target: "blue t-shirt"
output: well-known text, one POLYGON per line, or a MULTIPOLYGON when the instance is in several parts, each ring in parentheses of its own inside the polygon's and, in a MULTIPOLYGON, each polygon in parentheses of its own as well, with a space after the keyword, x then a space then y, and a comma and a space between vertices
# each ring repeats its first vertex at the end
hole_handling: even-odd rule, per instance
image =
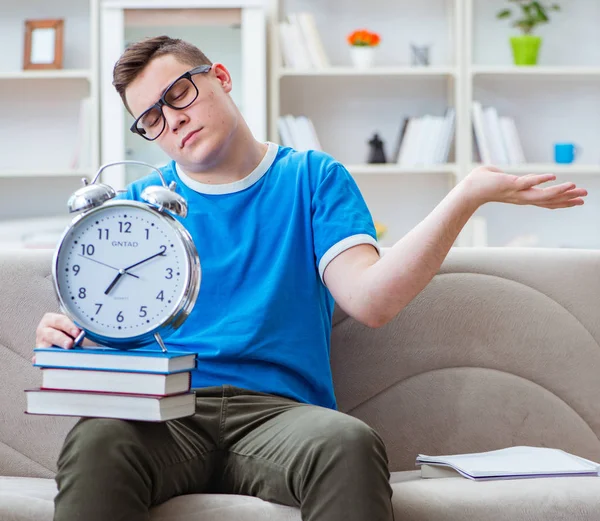
MULTIPOLYGON (((336 409, 330 364, 330 336, 334 300, 321 279, 327 264, 342 251, 359 244, 371 244, 378 249, 373 221, 366 205, 353 179, 344 167, 327 154, 315 151, 301 152, 269 143, 267 153, 255 170, 242 180, 227 184, 213 185, 200 183, 190 178, 173 162, 161 169, 167 183, 177 181, 177 192, 188 200, 188 216, 180 221, 191 234, 199 254, 202 274, 199 296, 190 315, 181 327, 164 340, 170 349, 197 353, 197 366, 192 375, 192 388, 229 385, 291 398, 297 401, 336 409)), ((138 201, 145 186, 161 183, 157 173, 131 183, 124 197, 138 201)))

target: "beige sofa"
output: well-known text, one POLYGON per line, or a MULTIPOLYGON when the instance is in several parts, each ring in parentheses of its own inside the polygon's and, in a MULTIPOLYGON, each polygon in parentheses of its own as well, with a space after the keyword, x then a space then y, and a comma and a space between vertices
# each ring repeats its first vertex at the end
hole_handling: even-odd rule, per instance
MULTIPOLYGON (((339 408, 366 421, 378 430, 388 446, 393 485, 396 521, 516 521, 600 520, 600 478, 558 478, 475 483, 460 477, 423 481, 414 467, 416 453, 435 454, 481 451, 522 444, 557 447, 600 462, 600 304, 600 252, 556 250, 452 250, 439 275, 391 324, 372 331, 337 312, 334 320, 332 357, 339 408)), ((30 363, 35 326, 44 312, 56 308, 50 276, 51 255, 48 251, 0 252, 0 477, 0 509, 0 521, 51 521, 53 509, 55 459, 72 419, 25 416, 23 389, 39 385, 40 373, 30 363)), ((152 510, 152 521, 300 521, 299 511, 248 497, 197 495, 176 498, 152 510)))

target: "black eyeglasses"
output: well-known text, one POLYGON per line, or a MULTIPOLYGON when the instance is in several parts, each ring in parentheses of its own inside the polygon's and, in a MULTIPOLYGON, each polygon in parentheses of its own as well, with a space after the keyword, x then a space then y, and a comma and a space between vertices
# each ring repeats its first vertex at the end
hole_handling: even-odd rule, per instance
POLYGON ((152 141, 158 138, 164 130, 166 124, 166 120, 162 108, 165 105, 173 109, 178 110, 184 109, 191 105, 196 99, 198 95, 198 90, 191 77, 195 74, 206 73, 211 69, 211 65, 201 65, 185 73, 171 83, 157 102, 138 117, 130 128, 132 132, 138 134, 148 141, 152 141))

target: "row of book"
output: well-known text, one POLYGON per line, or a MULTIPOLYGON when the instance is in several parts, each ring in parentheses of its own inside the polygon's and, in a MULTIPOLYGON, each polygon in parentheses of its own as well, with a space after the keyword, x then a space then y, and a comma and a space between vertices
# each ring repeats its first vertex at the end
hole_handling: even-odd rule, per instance
POLYGON ((492 106, 485 107, 478 101, 473 101, 472 106, 473 132, 474 130, 475 140, 481 162, 488 164, 505 165, 522 164, 526 162, 519 134, 514 119, 506 116, 500 116, 498 110, 492 106))
POLYGON ((311 119, 305 116, 295 116, 289 114, 278 117, 278 129, 282 145, 293 148, 298 151, 313 150, 322 150, 320 142, 313 123, 311 119))
POLYGON ((154 351, 148 349, 122 350, 106 348, 76 348, 72 349, 50 348, 35 348, 35 366, 40 367, 42 374, 41 388, 26 390, 27 404, 26 413, 34 414, 84 417, 100 417, 142 421, 164 421, 193 415, 195 411, 195 394, 191 389, 191 371, 197 366, 195 353, 154 351))
POLYGON ((420 117, 405 117, 402 122, 396 149, 392 156, 390 161, 405 166, 440 164, 447 163, 455 133, 455 112, 454 108, 448 108, 444 116, 425 115, 420 117))
POLYGON ((302 11, 289 13, 286 20, 278 23, 279 40, 282 51, 283 63, 286 67, 302 69, 319 68, 325 68, 330 66, 330 61, 325 51, 317 28, 313 14, 309 12, 302 11))

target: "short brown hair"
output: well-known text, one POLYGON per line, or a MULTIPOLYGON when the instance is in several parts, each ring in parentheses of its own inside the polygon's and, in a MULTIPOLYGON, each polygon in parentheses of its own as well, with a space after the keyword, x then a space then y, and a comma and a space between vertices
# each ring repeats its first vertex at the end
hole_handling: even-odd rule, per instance
POLYGON ((212 63, 200 49, 184 40, 171 38, 167 36, 160 36, 143 39, 130 45, 115 64, 113 71, 113 84, 127 109, 131 113, 125 97, 125 91, 152 59, 169 54, 175 56, 179 61, 193 68, 202 65, 212 65, 212 63))

